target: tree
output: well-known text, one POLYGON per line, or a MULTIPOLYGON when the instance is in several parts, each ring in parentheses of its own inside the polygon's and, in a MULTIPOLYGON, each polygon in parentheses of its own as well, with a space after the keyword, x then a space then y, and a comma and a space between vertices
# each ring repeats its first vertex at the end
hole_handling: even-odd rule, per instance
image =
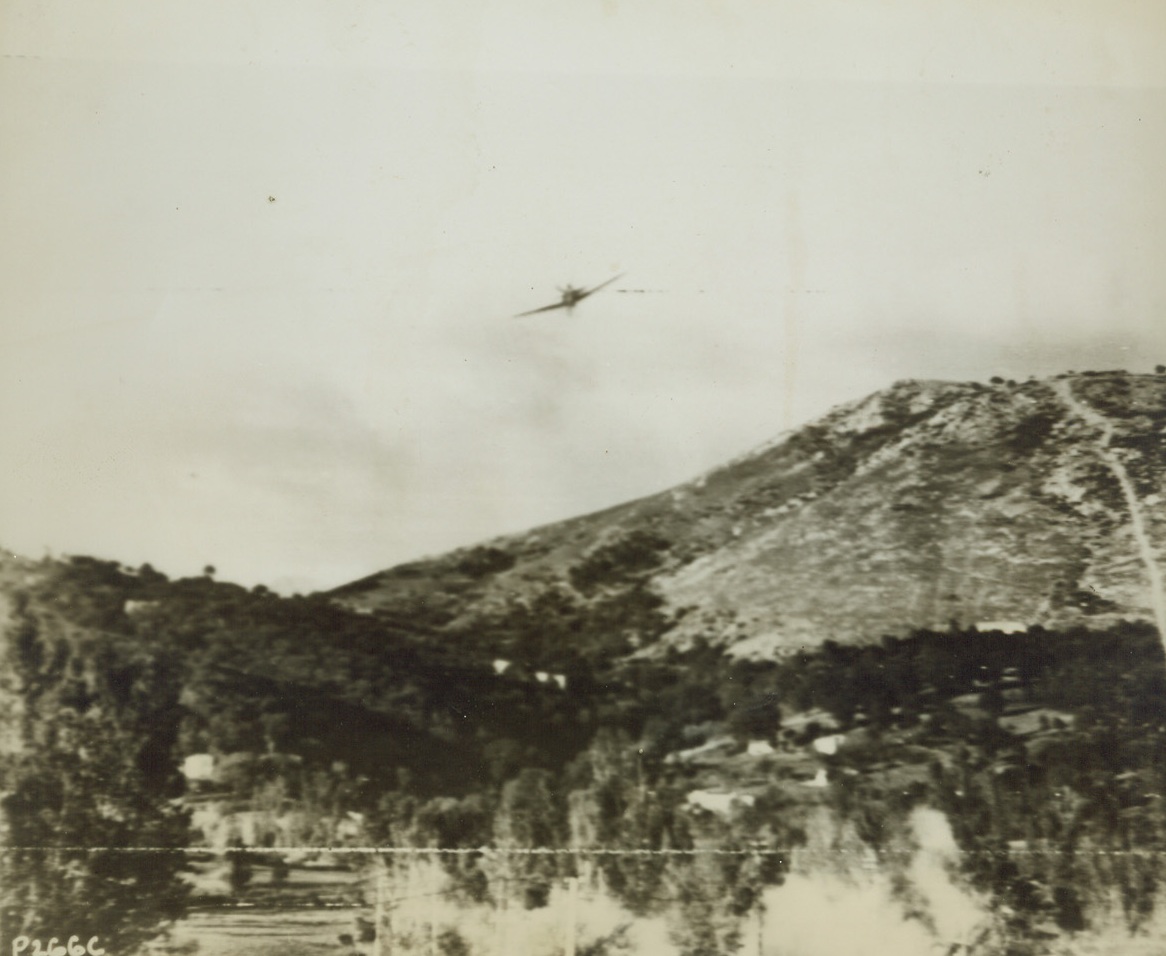
MULTIPOLYGON (((495 843, 505 854, 501 877, 504 884, 515 883, 522 888, 522 897, 527 908, 536 908, 546 904, 551 883, 559 874, 556 855, 537 852, 557 849, 563 845, 566 826, 565 808, 557 796, 554 775, 544 770, 525 768, 503 787, 494 822, 495 843)), ((503 893, 509 893, 509 886, 503 885, 503 893)))
POLYGON ((598 861, 609 889, 631 912, 640 915, 659 909, 662 879, 669 857, 653 851, 670 848, 672 815, 658 792, 650 787, 641 752, 626 734, 605 731, 598 734, 587 754, 590 776, 584 801, 594 821, 595 841, 606 850, 625 851, 604 854, 598 861))
POLYGON ((19 720, 19 748, 0 769, 5 851, 0 858, 0 919, 10 936, 50 938, 84 914, 86 924, 99 928, 102 945, 110 952, 131 952, 183 914, 189 890, 179 877, 189 834, 188 816, 170 802, 178 786, 177 767, 167 755, 178 731, 177 680, 164 659, 132 659, 106 635, 51 634, 24 598, 17 603, 0 667, 10 675, 8 690, 15 699, 19 720))
POLYGON ((250 883, 253 876, 253 869, 250 855, 239 838, 235 838, 231 844, 232 848, 228 852, 228 880, 233 896, 240 896, 250 883))

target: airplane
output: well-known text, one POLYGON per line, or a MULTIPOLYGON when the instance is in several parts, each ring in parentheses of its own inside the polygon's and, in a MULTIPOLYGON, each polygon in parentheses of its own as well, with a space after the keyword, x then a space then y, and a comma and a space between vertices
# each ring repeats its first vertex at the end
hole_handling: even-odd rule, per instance
POLYGON ((565 308, 570 312, 577 303, 620 278, 624 274, 620 274, 590 289, 577 288, 570 285, 563 287, 558 287, 562 297, 560 302, 518 314, 514 317, 522 317, 544 312, 565 308))

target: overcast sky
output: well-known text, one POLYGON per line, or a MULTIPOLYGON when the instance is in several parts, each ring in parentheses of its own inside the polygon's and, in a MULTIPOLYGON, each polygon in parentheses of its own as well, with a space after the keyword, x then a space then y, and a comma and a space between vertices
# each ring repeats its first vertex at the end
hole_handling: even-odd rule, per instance
POLYGON ((902 378, 984 379, 1117 366, 1145 372, 1166 358, 1166 8, 1159 3, 854 0, 497 2, 240 0, 232 2, 0 0, 0 545, 24 554, 88 553, 187 575, 213 563, 220 578, 304 590, 333 586, 395 563, 620 502, 676 484, 815 416, 902 378), (515 320, 513 314, 557 300, 557 284, 595 285, 625 275, 575 309, 515 320))

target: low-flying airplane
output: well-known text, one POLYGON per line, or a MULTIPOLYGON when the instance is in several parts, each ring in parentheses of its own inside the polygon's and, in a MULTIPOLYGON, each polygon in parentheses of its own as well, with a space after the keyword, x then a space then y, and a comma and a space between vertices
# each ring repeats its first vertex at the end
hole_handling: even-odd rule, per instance
POLYGON ((518 314, 514 317, 522 317, 563 308, 569 311, 580 301, 622 277, 620 274, 590 289, 578 288, 569 285, 559 288, 562 297, 560 302, 518 314))

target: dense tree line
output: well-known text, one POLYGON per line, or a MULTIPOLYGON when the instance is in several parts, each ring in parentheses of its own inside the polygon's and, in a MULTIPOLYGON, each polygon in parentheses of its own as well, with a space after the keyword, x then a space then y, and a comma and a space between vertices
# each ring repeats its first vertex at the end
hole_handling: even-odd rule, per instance
MULTIPOLYGON (((732 820, 686 812, 683 786, 646 766, 636 740, 622 731, 604 731, 561 773, 525 767, 497 789, 457 799, 440 796, 425 800, 399 792, 387 793, 370 819, 371 838, 380 845, 401 848, 459 850, 436 857, 448 882, 445 893, 458 895, 467 906, 485 904, 494 909, 536 909, 547 905, 554 887, 571 877, 597 871, 607 892, 633 916, 666 916, 683 951, 695 954, 730 951, 738 944, 742 917, 756 908, 765 889, 782 883, 788 867, 788 849, 804 840, 799 814, 778 795, 767 795, 745 814, 732 820)), ((398 885, 408 885, 415 868, 433 865, 430 856, 399 853, 387 854, 381 862, 398 885)))
POLYGON ((19 935, 46 940, 66 933, 98 934, 107 952, 127 952, 156 934, 184 911, 188 890, 179 877, 189 836, 188 817, 171 799, 182 792, 172 753, 178 730, 179 671, 172 657, 101 632, 77 631, 65 621, 17 599, 3 647, 4 692, 18 723, 17 739, 0 760, 4 845, 0 855, 0 919, 9 940, 19 935))
POLYGON ((567 660, 567 688, 536 683, 529 669, 504 680, 493 672, 490 651, 341 609, 322 596, 281 598, 262 588, 249 590, 203 577, 170 581, 147 566, 132 572, 110 562, 78 558, 55 567, 28 597, 81 632, 104 634, 151 657, 170 661, 181 693, 179 749, 185 754, 203 751, 295 754, 315 769, 341 763, 381 788, 405 772, 416 790, 451 793, 471 790, 498 773, 501 765, 561 766, 587 745, 601 710, 610 712, 609 700, 581 661, 567 660))

